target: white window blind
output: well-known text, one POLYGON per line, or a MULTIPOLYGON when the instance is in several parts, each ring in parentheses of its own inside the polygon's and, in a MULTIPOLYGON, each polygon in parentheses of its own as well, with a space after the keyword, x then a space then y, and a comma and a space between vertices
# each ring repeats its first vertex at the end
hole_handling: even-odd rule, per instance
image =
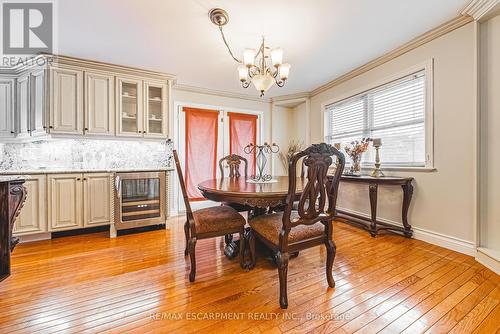
MULTIPOLYGON (((352 141, 363 137, 382 138, 382 146, 380 152, 382 164, 386 166, 425 166, 426 159, 425 142, 425 72, 422 71, 411 75, 350 98, 330 105, 326 106, 327 118, 327 141, 332 144, 341 143, 342 148, 352 141)), ((374 161, 374 151, 371 145, 369 151, 363 155, 362 165, 372 165, 374 161)))

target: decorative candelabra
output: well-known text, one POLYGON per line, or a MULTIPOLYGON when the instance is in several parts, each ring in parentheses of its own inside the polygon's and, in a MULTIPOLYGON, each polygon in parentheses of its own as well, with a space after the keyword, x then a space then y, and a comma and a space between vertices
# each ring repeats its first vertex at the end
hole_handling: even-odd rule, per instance
POLYGON ((380 138, 374 138, 372 141, 373 147, 374 147, 376 151, 375 162, 375 167, 373 170, 371 174, 372 177, 383 177, 384 175, 382 171, 380 169, 381 164, 380 161, 379 150, 382 145, 382 142, 380 138))
POLYGON ((266 182, 271 180, 272 176, 269 174, 264 174, 264 169, 266 165, 267 161, 265 154, 279 153, 279 146, 274 142, 271 146, 266 142, 262 145, 255 145, 251 143, 244 148, 244 152, 247 154, 256 154, 256 161, 257 171, 256 175, 251 175, 251 180, 255 182, 266 182))

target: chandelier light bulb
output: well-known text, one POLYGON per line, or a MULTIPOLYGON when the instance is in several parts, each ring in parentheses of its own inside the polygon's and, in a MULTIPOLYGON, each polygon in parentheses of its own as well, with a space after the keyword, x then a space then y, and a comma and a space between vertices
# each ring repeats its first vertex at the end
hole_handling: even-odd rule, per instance
POLYGON ((255 54, 255 50, 253 49, 245 49, 243 53, 243 62, 245 66, 249 67, 254 65, 255 54))
POLYGON ((287 63, 286 63, 279 66, 279 71, 280 79, 283 80, 287 80, 289 75, 291 65, 287 63))
POLYGON ((271 57, 272 63, 274 67, 277 67, 281 65, 283 61, 283 49, 281 48, 275 48, 271 50, 271 57))
POLYGON ((243 82, 247 81, 248 77, 248 68, 246 66, 241 65, 239 66, 238 67, 238 71, 239 79, 242 83, 243 82))

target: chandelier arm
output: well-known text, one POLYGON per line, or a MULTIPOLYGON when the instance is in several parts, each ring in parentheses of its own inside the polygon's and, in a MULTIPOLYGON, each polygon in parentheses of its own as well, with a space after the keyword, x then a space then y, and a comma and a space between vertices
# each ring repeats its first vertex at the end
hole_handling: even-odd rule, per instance
POLYGON ((250 84, 250 81, 242 81, 242 87, 244 88, 248 88, 250 84))
POLYGON ((229 46, 224 34, 223 29, 221 25, 219 25, 219 29, 221 34, 221 36, 226 47, 230 55, 233 59, 236 62, 241 64, 242 62, 242 61, 235 57, 232 51, 229 46))
POLYGON ((275 82, 278 87, 283 87, 285 84, 285 80, 280 80, 276 79, 275 82))

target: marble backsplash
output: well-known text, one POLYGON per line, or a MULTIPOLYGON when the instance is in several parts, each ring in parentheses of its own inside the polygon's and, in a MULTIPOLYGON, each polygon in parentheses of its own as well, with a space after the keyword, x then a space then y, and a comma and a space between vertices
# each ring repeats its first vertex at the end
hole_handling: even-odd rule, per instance
POLYGON ((172 160, 172 143, 165 141, 158 142, 151 141, 75 139, 53 139, 26 143, 8 143, 0 144, 0 172, 47 169, 48 170, 94 170, 131 169, 160 169, 173 167, 172 160))

